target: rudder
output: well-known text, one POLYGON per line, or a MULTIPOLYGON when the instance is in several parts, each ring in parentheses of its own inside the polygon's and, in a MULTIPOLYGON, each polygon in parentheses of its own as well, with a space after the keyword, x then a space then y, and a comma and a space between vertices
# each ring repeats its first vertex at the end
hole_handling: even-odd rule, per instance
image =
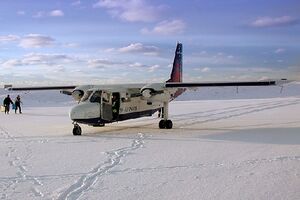
POLYGON ((182 45, 181 43, 177 43, 173 65, 172 71, 170 77, 170 79, 166 82, 182 82, 182 45))

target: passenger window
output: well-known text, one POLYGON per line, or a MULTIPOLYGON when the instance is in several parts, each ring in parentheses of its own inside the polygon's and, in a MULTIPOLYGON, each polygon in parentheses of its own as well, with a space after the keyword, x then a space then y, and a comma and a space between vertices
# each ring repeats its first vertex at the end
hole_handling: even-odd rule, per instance
POLYGON ((90 99, 90 103, 91 102, 101 103, 101 91, 96 91, 92 96, 90 99))

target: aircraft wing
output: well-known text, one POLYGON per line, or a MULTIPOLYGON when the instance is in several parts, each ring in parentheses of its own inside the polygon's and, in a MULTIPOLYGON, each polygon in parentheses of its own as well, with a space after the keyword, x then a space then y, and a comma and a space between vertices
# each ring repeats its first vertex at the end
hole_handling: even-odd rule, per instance
POLYGON ((5 89, 13 91, 17 91, 32 90, 61 90, 74 89, 77 87, 75 86, 46 86, 30 87, 14 87, 10 86, 12 87, 6 87, 5 89))
POLYGON ((184 92, 186 88, 207 87, 229 87, 250 86, 274 86, 276 85, 281 86, 284 84, 291 82, 285 79, 280 79, 282 80, 275 80, 257 81, 235 82, 201 82, 195 83, 173 82, 169 82, 157 84, 151 84, 147 85, 142 88, 141 89, 141 94, 150 101, 153 100, 159 101, 159 100, 163 101, 167 101, 167 99, 173 99, 175 98, 184 92), (163 94, 173 94, 171 95, 165 95, 163 94))
POLYGON ((273 80, 271 81, 261 81, 243 82, 212 82, 194 83, 177 83, 167 82, 165 85, 166 88, 180 88, 199 87, 218 87, 237 86, 264 86, 275 85, 279 84, 275 81, 273 80))
POLYGON ((35 90, 33 91, 40 90, 60 90, 61 93, 67 95, 71 95, 73 94, 73 90, 78 86, 45 86, 29 87, 14 87, 11 85, 7 85, 3 87, 7 90, 14 91, 24 91, 35 90))

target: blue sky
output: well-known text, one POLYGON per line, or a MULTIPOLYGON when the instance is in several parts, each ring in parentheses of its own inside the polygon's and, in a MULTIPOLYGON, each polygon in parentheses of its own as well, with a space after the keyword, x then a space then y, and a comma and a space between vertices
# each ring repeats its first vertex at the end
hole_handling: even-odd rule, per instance
POLYGON ((188 1, 170 0, 68 0, 1 0, 0 8, 0 84, 37 85, 122 83, 145 82, 160 82, 168 79, 177 41, 183 43, 184 82, 207 81, 259 80, 269 78, 286 78, 300 80, 300 1, 294 0, 272 0, 268 1, 258 0, 192 0, 188 1))

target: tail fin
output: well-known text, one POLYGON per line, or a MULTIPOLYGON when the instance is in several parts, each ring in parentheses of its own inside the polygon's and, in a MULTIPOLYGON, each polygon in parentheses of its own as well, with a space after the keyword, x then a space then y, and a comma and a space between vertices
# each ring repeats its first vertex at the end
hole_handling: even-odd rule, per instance
POLYGON ((172 71, 170 77, 170 79, 166 82, 182 82, 182 45, 181 43, 177 43, 173 65, 172 71))

